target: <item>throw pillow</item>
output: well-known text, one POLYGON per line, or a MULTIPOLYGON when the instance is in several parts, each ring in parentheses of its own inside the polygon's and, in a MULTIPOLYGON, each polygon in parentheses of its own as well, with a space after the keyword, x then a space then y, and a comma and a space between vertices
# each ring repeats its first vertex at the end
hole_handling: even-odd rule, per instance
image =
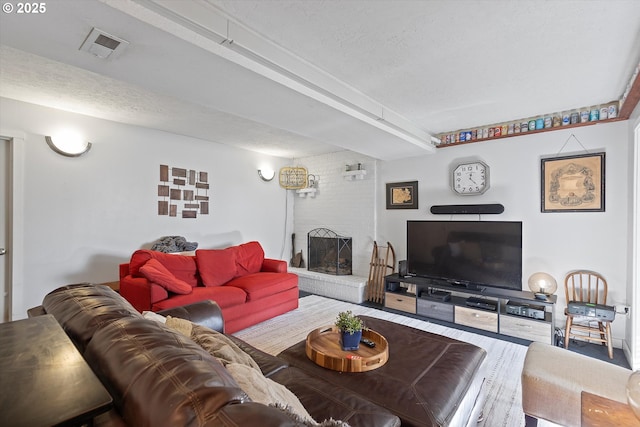
POLYGON ((331 418, 318 423, 314 421, 312 422, 303 419, 291 410, 291 407, 285 405, 281 403, 277 403, 268 405, 278 409, 283 412, 288 416, 292 418, 296 425, 300 424, 304 426, 313 427, 351 427, 348 423, 339 420, 335 420, 331 418))
POLYGON ((261 372, 255 370, 241 364, 231 363, 226 366, 226 368, 240 387, 251 399, 252 401, 268 405, 282 404, 303 420, 303 422, 312 423, 311 425, 317 425, 296 396, 284 386, 270 379, 263 376, 261 372))
POLYGON ((166 318, 163 316, 154 312, 150 311, 143 311, 142 314, 145 319, 156 321, 156 322, 164 324, 166 323, 166 318))
POLYGON ((156 259, 149 259, 140 269, 141 274, 150 281, 155 283, 163 287, 169 291, 179 294, 190 294, 194 289, 187 283, 177 278, 165 267, 156 259))
POLYGON ((231 363, 242 364, 256 370, 261 373, 260 367, 251 356, 238 347, 235 343, 223 334, 184 319, 167 316, 166 325, 171 328, 180 332, 190 338, 217 359, 225 366, 231 363))
POLYGON ((219 250, 212 249, 210 250, 196 250, 196 260, 199 272, 202 282, 205 286, 219 286, 226 283, 235 277, 236 273, 236 254, 234 247, 225 249, 219 250))
POLYGON ((198 286, 197 268, 195 256, 187 256, 168 254, 160 252, 143 249, 139 249, 134 252, 129 263, 129 273, 134 277, 143 277, 140 268, 146 264, 151 259, 156 259, 176 277, 192 286, 198 286))
POLYGON ((177 318, 170 316, 166 316, 166 319, 164 323, 166 326, 186 336, 186 337, 190 337, 193 326, 193 323, 185 319, 177 318))
POLYGON ((260 243, 256 241, 246 243, 235 246, 236 254, 236 272, 235 277, 241 277, 250 274, 256 273, 261 271, 262 266, 264 259, 264 251, 260 243))

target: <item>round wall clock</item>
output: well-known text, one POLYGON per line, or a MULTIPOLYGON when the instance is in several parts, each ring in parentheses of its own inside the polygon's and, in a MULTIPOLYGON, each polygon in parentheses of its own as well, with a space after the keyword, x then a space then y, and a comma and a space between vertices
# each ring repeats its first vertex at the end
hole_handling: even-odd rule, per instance
POLYGON ((485 163, 481 161, 467 161, 469 162, 460 163, 455 166, 452 172, 452 190, 456 193, 462 195, 479 195, 484 193, 488 189, 490 184, 489 175, 489 166, 485 163))

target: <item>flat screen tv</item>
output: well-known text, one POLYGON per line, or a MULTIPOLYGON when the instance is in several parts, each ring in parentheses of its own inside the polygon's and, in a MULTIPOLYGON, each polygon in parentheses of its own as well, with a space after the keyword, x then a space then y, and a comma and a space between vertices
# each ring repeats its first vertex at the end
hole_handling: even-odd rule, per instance
POLYGON ((425 221, 407 221, 407 271, 409 275, 439 280, 453 286, 462 286, 472 290, 484 287, 493 287, 522 290, 522 222, 494 221, 425 221))

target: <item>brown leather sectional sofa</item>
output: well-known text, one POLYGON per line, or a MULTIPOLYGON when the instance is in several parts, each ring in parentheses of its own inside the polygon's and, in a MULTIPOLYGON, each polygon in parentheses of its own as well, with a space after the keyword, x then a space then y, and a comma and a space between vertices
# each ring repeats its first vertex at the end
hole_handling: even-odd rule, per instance
MULTIPOLYGON (((52 314, 58 321, 113 397, 115 409, 95 419, 94 426, 265 426, 298 426, 302 424, 275 407, 253 402, 239 386, 220 361, 188 338, 155 321, 146 319, 119 295, 108 287, 88 284, 77 284, 60 288, 45 296, 42 306, 29 310, 29 316, 45 313, 52 314)), ((240 348, 252 356, 265 376, 293 390, 311 416, 317 421, 330 419, 347 421, 353 427, 400 426, 400 419, 385 409, 346 390, 339 388, 289 365, 283 360, 265 353, 234 337, 229 336, 240 348)), ((220 331, 223 324, 220 311, 215 303, 206 302, 172 309, 162 314, 185 318, 220 331)))

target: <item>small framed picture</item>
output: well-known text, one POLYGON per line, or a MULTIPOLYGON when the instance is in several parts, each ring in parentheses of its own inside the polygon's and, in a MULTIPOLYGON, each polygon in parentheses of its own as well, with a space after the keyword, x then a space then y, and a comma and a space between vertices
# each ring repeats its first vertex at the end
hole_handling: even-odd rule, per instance
POLYGON ((418 209, 418 181, 411 181, 409 182, 387 183, 386 186, 386 209, 418 209))
POLYGON ((605 152, 598 153, 549 158, 541 159, 541 212, 605 212, 605 152))

